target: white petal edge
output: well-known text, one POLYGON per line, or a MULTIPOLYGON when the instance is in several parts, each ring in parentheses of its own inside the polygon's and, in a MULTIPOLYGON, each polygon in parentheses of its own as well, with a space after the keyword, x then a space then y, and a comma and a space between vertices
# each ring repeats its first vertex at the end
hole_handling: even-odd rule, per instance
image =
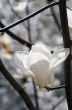
POLYGON ((50 61, 52 57, 51 53, 48 47, 47 48, 47 44, 46 46, 43 42, 38 42, 34 45, 33 45, 31 50, 30 53, 34 52, 38 52, 44 54, 46 57, 47 55, 48 60, 50 61))
POLYGON ((37 52, 32 52, 34 53, 29 53, 28 58, 27 56, 26 64, 28 68, 32 65, 38 62, 43 60, 47 62, 48 62, 49 65, 49 60, 48 59, 44 54, 37 52))
POLYGON ((69 26, 72 30, 72 11, 71 10, 67 8, 67 11, 68 21, 69 26))
POLYGON ((69 48, 64 48, 62 49, 61 49, 57 51, 52 54, 52 59, 50 65, 50 67, 55 68, 56 67, 64 61, 68 56, 70 52, 69 48))

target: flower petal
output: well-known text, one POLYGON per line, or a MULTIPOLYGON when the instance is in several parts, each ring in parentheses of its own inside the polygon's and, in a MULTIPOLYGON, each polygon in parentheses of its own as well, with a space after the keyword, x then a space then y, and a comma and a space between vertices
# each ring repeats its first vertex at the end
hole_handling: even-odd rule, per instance
POLYGON ((29 76, 34 78, 34 74, 29 70, 23 70, 17 69, 18 74, 14 74, 14 76, 13 74, 14 78, 19 79, 21 79, 29 77, 29 76))
POLYGON ((44 54, 36 52, 32 52, 34 53, 30 53, 28 58, 27 61, 28 59, 28 64, 30 71, 32 71, 34 74, 36 85, 37 83, 39 87, 44 87, 47 83, 46 76, 48 71, 49 63, 48 59, 44 54))
POLYGON ((51 60, 52 56, 50 51, 48 47, 43 43, 41 42, 40 42, 36 43, 36 44, 32 46, 32 48, 30 52, 38 52, 43 54, 48 57, 48 60, 51 60))
POLYGON ((26 62, 27 56, 28 55, 23 52, 20 52, 18 51, 14 53, 12 60, 14 64, 15 67, 20 69, 23 70, 25 69, 25 63, 24 65, 23 61, 26 62))
POLYGON ((27 63, 28 67, 29 67, 34 64, 39 62, 40 61, 46 61, 49 65, 49 60, 48 59, 44 54, 37 52, 32 52, 34 53, 29 53, 27 60, 27 63))
POLYGON ((70 52, 69 48, 67 48, 63 49, 65 48, 61 49, 57 51, 52 54, 52 59, 50 65, 51 68, 54 68, 65 60, 68 56, 70 52))
POLYGON ((72 30, 72 11, 71 10, 67 8, 67 11, 68 21, 69 26, 72 30))

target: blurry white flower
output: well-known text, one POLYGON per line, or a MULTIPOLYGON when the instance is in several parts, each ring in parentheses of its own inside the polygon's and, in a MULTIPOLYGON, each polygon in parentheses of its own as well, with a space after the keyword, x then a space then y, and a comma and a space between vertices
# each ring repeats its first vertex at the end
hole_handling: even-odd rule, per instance
POLYGON ((27 0, 22 1, 18 2, 17 2, 15 6, 13 8, 15 11, 20 12, 24 11, 27 6, 28 3, 27 0))
POLYGON ((32 47, 31 51, 28 53, 23 52, 17 53, 15 53, 13 58, 15 66, 20 70, 20 74, 15 75, 15 77, 19 78, 23 78, 29 76, 33 76, 37 85, 40 87, 44 87, 51 84, 53 80, 54 74, 54 69, 68 57, 69 53, 69 49, 67 48, 64 49, 64 48, 57 51, 52 54, 51 53, 47 46, 44 44, 40 42, 39 42, 34 45, 32 47))
POLYGON ((69 27, 72 28, 72 11, 71 10, 67 8, 67 12, 68 20, 69 27))

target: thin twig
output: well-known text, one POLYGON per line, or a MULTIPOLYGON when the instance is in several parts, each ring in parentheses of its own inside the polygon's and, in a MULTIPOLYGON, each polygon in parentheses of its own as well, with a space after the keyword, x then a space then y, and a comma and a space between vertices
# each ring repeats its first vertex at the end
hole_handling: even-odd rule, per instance
POLYGON ((37 91, 34 79, 32 78, 33 85, 35 96, 36 108, 36 110, 40 110, 39 109, 38 96, 37 91))
MULTIPOLYGON (((33 86, 35 99, 36 106, 36 110, 39 110, 39 106, 38 99, 37 92, 34 80, 32 77, 33 86)), ((31 28, 30 23, 30 19, 28 19, 27 22, 27 28, 28 26, 27 30, 28 34, 29 42, 31 42, 31 28)), ((27 15, 31 14, 29 12, 29 8, 27 3, 26 11, 26 15, 27 15)), ((28 0, 28 2, 29 2, 29 1, 28 0)))
MULTIPOLYGON (((61 32, 61 26, 56 14, 54 8, 53 7, 49 8, 51 9, 51 12, 55 22, 60 32, 61 32)), ((48 3, 50 3, 55 0, 47 0, 48 3)))
POLYGON ((66 8, 68 8, 71 12, 72 10, 71 8, 67 6, 66 8))
POLYGON ((66 59, 64 63, 65 77, 65 86, 66 84, 65 88, 67 100, 69 110, 72 110, 72 76, 71 63, 71 42, 69 30, 68 23, 67 13, 66 6, 66 0, 58 0, 60 1, 59 6, 60 16, 62 31, 64 46, 65 48, 69 48, 70 49, 70 53, 67 59, 66 59))
MULTIPOLYGON (((9 36, 10 34, 10 38, 11 37, 15 40, 19 42, 20 44, 28 46, 30 49, 33 44, 19 37, 15 34, 9 30, 6 30, 6 32, 9 36)), ((6 26, 0 21, 0 27, 3 28, 6 26)))
POLYGON ((9 29, 23 22, 24 21, 25 21, 33 17, 47 9, 54 6, 59 4, 59 0, 58 2, 52 2, 52 3, 47 5, 35 12, 21 19, 14 23, 9 25, 9 26, 4 27, 6 28, 0 29, 0 32, 4 32, 9 29))
MULTIPOLYGON (((22 19, 20 15, 15 11, 10 1, 11 0, 8 0, 8 2, 10 6, 12 11, 17 17, 17 18, 22 19)), ((24 22, 22 23, 25 28, 27 29, 28 28, 25 24, 24 22)))
POLYGON ((49 91, 56 90, 60 89, 65 88, 65 85, 60 85, 62 86, 55 87, 51 88, 53 87, 44 87, 49 91))
MULTIPOLYGON (((27 25, 28 29, 27 27, 28 34, 29 42, 31 42, 31 30, 30 19, 28 19, 27 21, 27 25)), ((30 14, 28 5, 27 3, 26 12, 27 17, 29 14, 30 14)))
POLYGON ((65 95, 60 101, 56 103, 57 104, 53 106, 51 110, 55 110, 65 99, 65 95))
POLYGON ((5 75, 4 76, 9 82, 13 87, 19 94, 20 95, 27 106, 29 110, 36 110, 31 100, 28 95, 24 90, 17 82, 11 75, 4 66, 1 60, 0 61, 0 68, 1 74, 5 75))

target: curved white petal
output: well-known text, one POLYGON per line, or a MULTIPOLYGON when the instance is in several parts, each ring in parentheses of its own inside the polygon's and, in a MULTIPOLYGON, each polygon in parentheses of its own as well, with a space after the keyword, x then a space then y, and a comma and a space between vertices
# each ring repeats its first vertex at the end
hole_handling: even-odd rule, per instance
POLYGON ((54 68, 65 60, 68 56, 70 52, 69 48, 65 48, 61 49, 57 51, 52 54, 52 59, 50 65, 51 68, 54 68))
POLYGON ((29 53, 27 60, 27 63, 28 67, 29 67, 34 64, 39 62, 40 61, 46 61, 48 64, 49 66, 49 61, 47 57, 43 54, 38 52, 32 52, 34 53, 29 53))
POLYGON ((54 75, 52 71, 44 71, 46 72, 42 71, 45 73, 40 74, 36 74, 35 79, 36 84, 40 87, 43 88, 43 87, 52 85, 53 79, 54 79, 54 75))
POLYGON ((46 87, 47 85, 48 87, 52 85, 54 78, 54 71, 52 70, 48 70, 46 79, 47 81, 46 87))
POLYGON ((43 54, 47 56, 49 61, 50 59, 51 61, 52 56, 50 51, 47 46, 43 43, 41 42, 40 42, 36 43, 36 44, 32 46, 32 48, 30 52, 38 52, 43 54))
POLYGON ((32 71, 34 74, 36 84, 40 87, 44 87, 47 83, 46 77, 49 66, 49 62, 48 59, 44 54, 36 52, 32 52, 34 53, 30 53, 27 60, 28 60, 28 66, 31 72, 32 71))
POLYGON ((67 11, 68 21, 69 26, 72 30, 72 11, 71 10, 67 8, 67 11))

